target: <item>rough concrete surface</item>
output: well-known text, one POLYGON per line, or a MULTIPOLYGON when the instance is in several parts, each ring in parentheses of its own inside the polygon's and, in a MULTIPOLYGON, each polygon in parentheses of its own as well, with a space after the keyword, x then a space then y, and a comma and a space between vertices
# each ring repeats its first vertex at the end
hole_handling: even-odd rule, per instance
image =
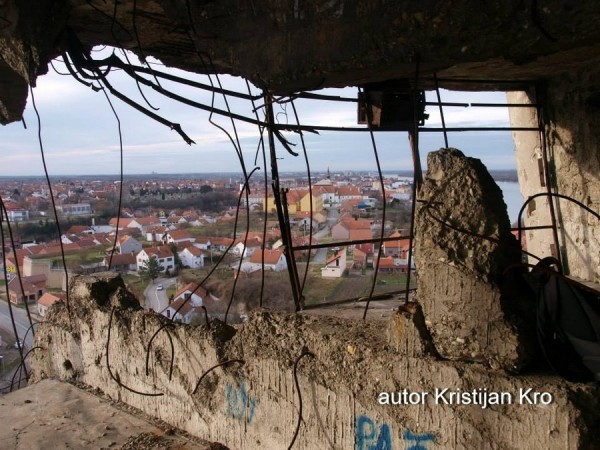
POLYGON ((169 450, 209 450, 209 446, 177 436, 167 427, 160 427, 118 406, 110 400, 101 398, 69 384, 53 380, 43 381, 0 397, 0 421, 3 425, 0 429, 0 447, 4 449, 24 450, 49 449, 76 449, 169 450))
MULTIPOLYGON (((597 124, 600 118, 600 97, 598 93, 598 66, 592 66, 589 71, 575 72, 551 80, 546 91, 541 90, 541 99, 547 106, 543 111, 546 123, 547 153, 549 159, 551 192, 569 196, 600 214, 600 153, 598 149, 600 142, 597 124)), ((528 251, 539 257, 561 255, 564 270, 569 274, 583 280, 600 283, 600 221, 577 205, 565 199, 553 199, 558 230, 559 251, 553 251, 554 241, 552 229, 530 230, 525 232, 528 251)), ((538 161, 543 157, 542 145, 538 134, 516 131, 512 133, 515 142, 520 188, 525 197, 547 192, 545 177, 539 175, 538 161)), ((548 197, 537 197, 530 202, 523 215, 526 226, 547 225, 551 223, 548 197)), ((530 108, 510 108, 511 125, 515 127, 536 126, 538 122, 537 110, 530 108)), ((535 93, 516 92, 508 95, 509 101, 517 103, 536 103, 535 93)))
POLYGON ((533 79, 574 69, 592 60, 598 60, 600 35, 597 25, 597 3, 591 0, 580 1, 575 5, 557 0, 539 2, 476 2, 469 0, 446 2, 385 1, 375 0, 295 1, 280 0, 246 1, 123 0, 117 3, 94 0, 37 0, 35 9, 22 0, 0 2, 0 53, 7 64, 0 65, 0 79, 11 79, 10 85, 0 86, 0 96, 4 104, 3 121, 19 120, 25 101, 27 82, 46 72, 48 61, 66 50, 69 32, 76 34, 85 46, 108 45, 132 50, 142 58, 153 55, 167 65, 199 73, 225 73, 244 76, 262 89, 287 94, 298 91, 395 79, 412 79, 417 66, 423 79, 437 72, 440 77, 488 79, 533 79), (20 88, 17 99, 10 91, 20 88))
POLYGON ((448 148, 428 154, 428 170, 419 191, 415 233, 415 259, 418 276, 418 301, 423 307, 426 322, 438 352, 445 358, 485 362, 494 367, 500 366, 508 370, 518 370, 526 364, 533 350, 532 337, 527 334, 526 320, 534 317, 525 315, 527 298, 522 298, 515 280, 505 270, 510 266, 520 262, 520 249, 511 233, 508 215, 501 191, 480 161, 463 155, 459 150, 448 148))
POLYGON ((80 277, 74 281, 70 321, 65 307, 53 307, 36 335, 36 344, 44 348, 34 353, 32 363, 36 380, 50 377, 84 383, 169 424, 210 441, 218 441, 232 449, 286 448, 292 440, 299 414, 299 401, 293 377, 294 361, 308 349, 315 357, 305 356, 298 362, 298 379, 303 402, 302 421, 294 449, 400 449, 418 445, 428 449, 465 449, 482 448, 505 449, 530 448, 565 449, 588 448, 599 420, 598 391, 593 385, 569 384, 548 375, 516 377, 475 364, 439 360, 433 352, 417 306, 394 318, 387 327, 380 321, 357 321, 328 317, 259 311, 252 314, 247 323, 230 327, 213 320, 211 328, 173 324, 168 328, 174 344, 173 376, 169 380, 171 349, 166 331, 160 332, 151 346, 148 376, 145 371, 145 357, 149 339, 166 320, 154 313, 119 306, 120 286, 113 274, 80 277), (435 403, 434 390, 443 388, 513 393, 513 403, 487 406, 435 403), (411 405, 383 405, 378 402, 380 392, 400 392, 405 389, 416 392, 428 392, 422 403, 411 405), (547 405, 517 403, 520 388, 542 391, 553 398, 547 405), (82 306, 86 286, 108 294, 102 307, 89 301, 82 306), (108 342, 110 370, 123 386, 155 396, 141 395, 119 385, 108 373, 106 350, 108 342), (239 360, 214 369, 214 365, 234 360, 239 360))

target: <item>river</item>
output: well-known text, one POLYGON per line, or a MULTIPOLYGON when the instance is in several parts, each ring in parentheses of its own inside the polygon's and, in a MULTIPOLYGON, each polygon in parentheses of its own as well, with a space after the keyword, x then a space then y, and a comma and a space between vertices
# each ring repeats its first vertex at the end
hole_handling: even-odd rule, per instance
POLYGON ((516 182, 496 182, 503 192, 504 200, 507 206, 509 218, 512 224, 516 223, 518 216, 519 211, 521 207, 525 200, 521 193, 519 189, 519 184, 516 182))

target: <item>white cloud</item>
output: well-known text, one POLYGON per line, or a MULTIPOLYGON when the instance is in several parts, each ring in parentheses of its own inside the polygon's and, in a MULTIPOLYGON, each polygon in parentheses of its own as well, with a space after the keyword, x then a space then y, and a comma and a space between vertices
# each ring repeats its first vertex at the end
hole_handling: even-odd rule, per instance
MULTIPOLYGON (((119 170, 117 122, 102 93, 95 93, 71 78, 50 73, 39 79, 35 94, 42 121, 42 134, 50 172, 63 174, 94 173, 115 173, 119 170)), ((189 107, 163 97, 147 88, 142 87, 150 102, 161 109, 155 113, 181 126, 197 144, 189 147, 175 131, 150 119, 114 97, 112 101, 121 121, 126 173, 228 171, 238 170, 239 163, 229 136, 207 121, 210 113, 189 107)), ((311 165, 315 170, 334 169, 375 169, 369 133, 345 133, 323 132, 319 135, 304 134, 311 165)), ((29 129, 23 130, 21 124, 13 124, 3 128, 4 151, 0 153, 0 175, 42 174, 37 135, 37 120, 29 104, 25 116, 29 129)), ((356 127, 356 103, 321 101, 298 99, 296 105, 301 124, 356 127)), ((514 158, 510 139, 496 137, 489 133, 483 135, 450 134, 450 144, 474 154, 489 154, 490 164, 511 166, 506 160, 514 158)), ((506 109, 484 108, 448 108, 444 109, 447 126, 508 126, 508 115, 506 109)), ((384 168, 412 167, 406 133, 377 133, 376 138, 384 168)), ((255 125, 236 121, 235 126, 246 163, 252 166, 259 141, 259 131, 255 125)), ((442 91, 442 101, 486 102, 505 102, 504 93, 461 93, 442 91)), ((206 105, 213 101, 212 93, 160 80, 163 86, 206 105)), ((133 81, 122 72, 116 72, 111 75, 115 87, 147 108, 133 81)), ((277 150, 283 170, 304 170, 303 155, 295 159, 277 144, 277 150)), ((254 119, 253 102, 229 97, 231 111, 254 119)), ((444 145, 441 136, 423 132, 421 150, 423 154, 444 145)), ((275 114, 280 122, 296 123, 292 108, 289 104, 275 106, 275 114)), ((220 76, 224 88, 246 93, 245 81, 239 78, 220 76)), ((355 88, 323 90, 324 94, 355 98, 357 93, 355 88)), ((431 115, 426 125, 436 127, 441 124, 437 107, 429 106, 426 111, 431 115)), ((234 131, 230 118, 216 115, 212 118, 233 136, 234 131)), ((209 84, 207 77, 168 69, 172 73, 209 84)), ((296 144, 295 150, 301 152, 300 138, 294 133, 285 133, 286 137, 296 144)), ((222 95, 214 95, 215 108, 227 109, 222 95)), ((259 109, 261 119, 264 113, 259 109)))

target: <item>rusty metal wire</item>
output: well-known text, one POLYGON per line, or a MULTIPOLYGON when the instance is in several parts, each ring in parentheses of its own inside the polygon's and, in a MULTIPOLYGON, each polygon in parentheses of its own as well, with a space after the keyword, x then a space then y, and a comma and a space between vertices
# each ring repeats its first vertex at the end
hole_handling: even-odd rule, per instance
MULTIPOLYGON (((18 261, 17 252, 13 232, 5 205, 1 197, 0 198, 0 227, 3 223, 5 218, 11 249, 15 259, 16 274, 23 299, 24 299, 25 307, 30 327, 33 327, 33 321, 30 313, 28 301, 25 298, 25 292, 22 281, 22 278, 18 261)), ((7 300, 10 305, 10 296, 8 290, 8 277, 6 271, 6 263, 5 259, 3 263, 5 271, 4 276, 7 292, 7 300)), ((1 230, 2 236, 2 246, 1 250, 4 257, 4 247, 5 243, 4 234, 4 229, 1 230)), ((15 338, 19 340, 15 327, 15 338)), ((34 336, 36 331, 31 331, 34 336)))
POLYGON ((212 371, 219 367, 225 366, 234 363, 238 363, 244 365, 246 364, 245 360, 239 359, 232 359, 220 363, 215 365, 208 369, 202 374, 197 383, 191 395, 195 395, 203 379, 212 371))
MULTIPOLYGON (((368 310, 376 285, 385 234, 386 206, 387 200, 383 176, 376 143, 373 131, 371 125, 372 120, 371 113, 372 115, 370 105, 366 104, 367 118, 367 122, 377 169, 379 180, 381 186, 383 203, 380 239, 378 243, 378 249, 376 263, 374 268, 373 279, 363 315, 363 320, 366 320, 368 310)), ((364 99, 368 99, 366 95, 364 99)))
POLYGON ((116 308, 114 306, 111 310, 107 334, 107 339, 105 347, 105 358, 107 369, 111 378, 121 387, 131 392, 139 395, 155 397, 165 395, 161 392, 157 393, 148 393, 139 391, 132 388, 128 386, 121 382, 119 378, 114 375, 111 368, 109 355, 110 343, 111 331, 114 313, 116 308))
POLYGON ((210 323, 207 308, 203 305, 200 307, 203 309, 205 317, 205 323, 208 329, 210 329, 210 323))
POLYGON ((172 376, 174 365, 174 346, 172 338, 170 333, 167 327, 161 327, 154 333, 149 342, 147 347, 145 363, 145 372, 147 377, 149 374, 149 362, 151 347, 154 340, 158 334, 161 330, 165 330, 166 333, 169 340, 170 345, 171 349, 171 357, 169 367, 169 382, 172 378, 172 376))
MULTIPOLYGON (((261 150, 263 166, 263 179, 264 183, 263 188, 264 190, 262 242, 261 249, 261 283, 259 301, 259 307, 262 308, 263 304, 265 281, 265 247, 267 231, 267 227, 268 213, 267 209, 268 197, 268 181, 266 155, 266 151, 264 141, 264 127, 259 125, 258 124, 260 138, 257 147, 254 163, 255 167, 257 164, 259 151, 261 150)), ((254 99, 252 99, 251 102, 257 123, 260 122, 254 99)), ((246 85, 249 97, 251 95, 251 89, 248 80, 245 80, 246 85)))
MULTIPOLYGON (((313 197, 312 180, 309 160, 305 143, 303 133, 299 131, 299 134, 306 166, 308 180, 309 194, 309 240, 307 260, 302 282, 300 286, 299 299, 300 297, 301 306, 304 307, 304 298, 303 293, 309 269, 311 257, 313 237, 313 197)), ((292 108, 296 122, 299 126, 300 123, 296 107, 293 100, 291 102, 292 108)))
MULTIPOLYGON (((62 240, 62 233, 60 225, 52 186, 47 167, 43 142, 42 137, 42 127, 41 118, 35 102, 35 97, 32 86, 30 84, 29 88, 32 104, 37 120, 38 128, 38 132, 37 134, 41 157, 46 180, 49 191, 53 213, 55 219, 63 266, 65 277, 65 283, 68 288, 69 282, 69 277, 64 248, 62 240)), ((69 293, 69 289, 67 289, 65 301, 69 317, 71 321, 71 313, 69 293)), ((32 57, 30 48, 30 58, 32 57)))
MULTIPOLYGON (((22 368, 25 373, 25 380, 27 381, 29 380, 29 376, 27 372, 25 363, 26 359, 33 350, 40 349, 44 348, 40 346, 35 346, 25 353, 25 354, 21 359, 19 366, 15 370, 11 379, 10 390, 12 393, 15 377, 18 372, 20 375, 22 368)), ((24 379, 19 376, 17 390, 20 386, 21 380, 24 379)))
POLYGON ((315 359, 315 354, 304 349, 301 354, 297 357, 294 363, 293 372, 294 381, 298 398, 298 419, 296 425, 295 431, 291 441, 288 447, 288 450, 291 450, 297 438, 302 420, 303 405, 302 396, 298 380, 297 371, 299 362, 303 357, 308 356, 315 359))

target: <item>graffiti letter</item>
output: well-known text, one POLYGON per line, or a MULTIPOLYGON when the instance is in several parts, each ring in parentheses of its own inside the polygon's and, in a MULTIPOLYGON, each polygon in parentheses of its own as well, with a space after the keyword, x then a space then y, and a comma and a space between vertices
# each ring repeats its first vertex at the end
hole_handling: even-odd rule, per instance
POLYGON ((409 450, 428 450, 427 446, 429 442, 433 443, 435 439, 435 435, 432 433, 417 434, 406 428, 403 435, 404 440, 408 442, 413 442, 415 443, 406 449, 409 450))
POLYGON ((359 416, 356 423, 355 438, 356 450, 369 450, 371 447, 370 443, 374 440, 376 432, 375 425, 371 419, 365 416, 359 416))

